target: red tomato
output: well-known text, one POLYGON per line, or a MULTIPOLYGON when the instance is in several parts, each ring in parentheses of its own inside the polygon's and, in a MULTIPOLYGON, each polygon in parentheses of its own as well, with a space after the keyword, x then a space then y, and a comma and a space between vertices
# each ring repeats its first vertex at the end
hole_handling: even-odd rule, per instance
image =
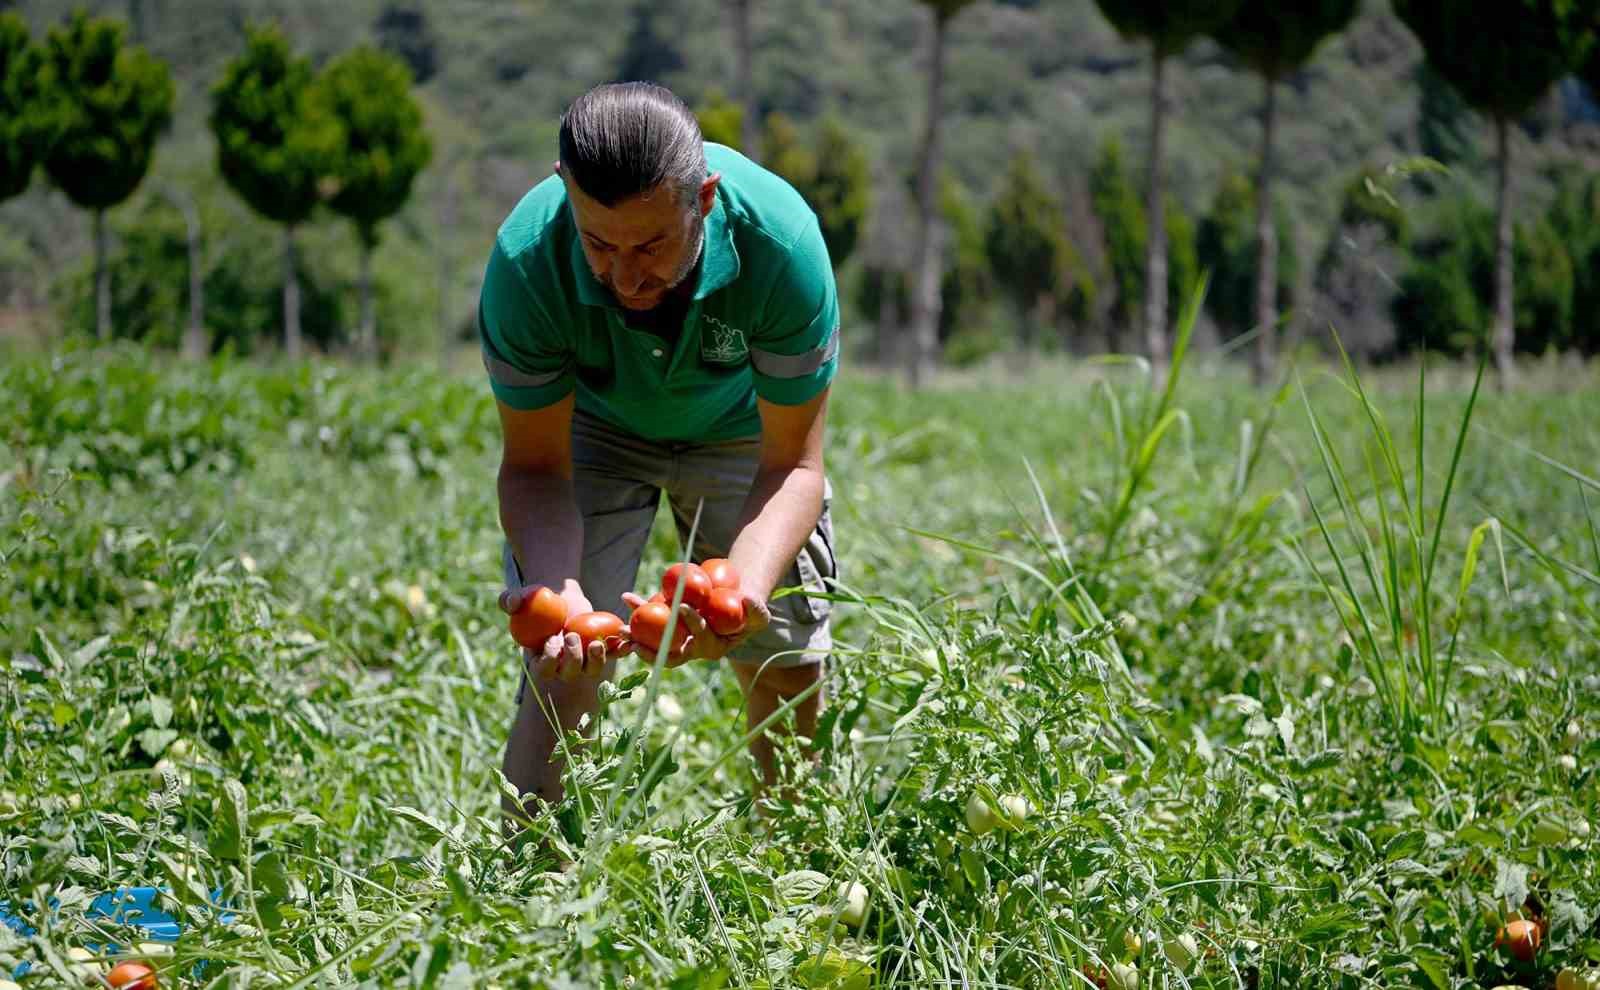
MULTIPOLYGON (((670 606, 664 603, 646 603, 633 612, 629 622, 631 639, 652 653, 658 651, 673 613, 670 606)), ((684 623, 680 620, 676 622, 669 650, 669 656, 675 656, 681 652, 688 636, 688 631, 684 623)))
POLYGON ((682 602, 689 605, 698 612, 704 607, 706 599, 713 586, 711 580, 699 565, 678 563, 669 567, 663 576, 661 590, 666 602, 670 604, 677 593, 677 588, 680 578, 684 584, 682 602))
POLYGON ((561 632, 568 615, 568 607, 566 601, 548 587, 540 586, 534 593, 525 598, 518 611, 511 615, 509 625, 512 636, 522 646, 532 649, 541 649, 549 637, 561 632))
POLYGON ((666 599, 662 593, 658 591, 651 596, 648 600, 649 603, 660 604, 666 604, 666 599))
POLYGON ((110 987, 126 990, 156 990, 159 986, 154 970, 143 962, 128 961, 115 966, 105 978, 110 987))
POLYGON ((567 619, 562 631, 577 633, 584 649, 597 640, 603 640, 608 652, 613 652, 621 648, 622 641, 621 632, 623 621, 618 615, 604 611, 592 611, 575 615, 567 619))
POLYGON ((700 565, 710 579, 714 587, 721 588, 738 588, 740 584, 740 578, 739 574, 730 561, 724 558, 713 558, 705 561, 700 565))
POLYGON ((1527 920, 1515 920, 1508 923, 1498 931, 1495 941, 1496 948, 1505 948, 1517 959, 1525 962, 1533 960, 1539 948, 1541 940, 1541 932, 1536 922, 1527 920))
POLYGON ((708 626, 719 636, 732 636, 745 627, 745 611, 742 595, 737 590, 727 587, 715 587, 709 594, 706 606, 700 611, 708 626))

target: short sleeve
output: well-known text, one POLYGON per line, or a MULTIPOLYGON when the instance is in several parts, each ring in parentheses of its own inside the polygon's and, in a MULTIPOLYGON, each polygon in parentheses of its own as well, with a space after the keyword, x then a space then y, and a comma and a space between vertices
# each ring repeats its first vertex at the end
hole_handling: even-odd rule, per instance
POLYGON ((485 271, 478 307, 478 326, 483 361, 495 398, 520 411, 538 409, 562 399, 576 387, 571 346, 535 298, 526 279, 497 241, 491 252, 485 271))
POLYGON ((754 390, 761 399, 780 405, 800 405, 816 397, 832 382, 839 360, 839 304, 831 261, 816 221, 812 221, 794 245, 770 295, 762 323, 749 344, 754 390))

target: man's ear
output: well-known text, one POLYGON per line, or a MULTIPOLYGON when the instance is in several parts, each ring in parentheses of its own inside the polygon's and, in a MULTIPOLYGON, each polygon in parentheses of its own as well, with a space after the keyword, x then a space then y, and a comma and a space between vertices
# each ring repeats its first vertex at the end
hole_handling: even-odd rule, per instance
POLYGON ((720 181, 720 173, 712 173, 702 184, 698 192, 698 200, 702 219, 709 214, 714 206, 716 189, 720 181))

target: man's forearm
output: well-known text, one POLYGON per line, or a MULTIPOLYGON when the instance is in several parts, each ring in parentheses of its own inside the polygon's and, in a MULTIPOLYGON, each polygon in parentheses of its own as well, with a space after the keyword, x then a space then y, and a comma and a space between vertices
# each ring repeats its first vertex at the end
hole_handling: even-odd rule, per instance
POLYGON ((531 585, 541 584, 559 592, 573 608, 586 602, 578 585, 582 543, 582 523, 571 479, 548 473, 511 470, 501 467, 497 485, 501 526, 521 568, 524 584, 531 585))
POLYGON ((823 473, 814 467, 801 467, 763 470, 757 474, 742 512, 736 538, 730 552, 730 559, 741 574, 743 591, 765 601, 774 589, 783 584, 785 574, 814 529, 821 514, 825 486, 823 473))

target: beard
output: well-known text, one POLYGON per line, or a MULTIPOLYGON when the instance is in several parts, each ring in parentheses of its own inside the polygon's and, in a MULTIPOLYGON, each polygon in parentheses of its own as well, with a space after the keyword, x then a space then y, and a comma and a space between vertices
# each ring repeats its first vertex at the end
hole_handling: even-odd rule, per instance
MULTIPOLYGON (((662 298, 649 308, 635 311, 647 312, 664 304, 669 296, 678 291, 697 269, 704 243, 705 218, 696 210, 693 216, 693 228, 689 247, 668 281, 646 283, 641 292, 646 295, 660 291, 662 298)), ((620 306, 631 309, 618 296, 608 276, 600 279, 620 306)))

